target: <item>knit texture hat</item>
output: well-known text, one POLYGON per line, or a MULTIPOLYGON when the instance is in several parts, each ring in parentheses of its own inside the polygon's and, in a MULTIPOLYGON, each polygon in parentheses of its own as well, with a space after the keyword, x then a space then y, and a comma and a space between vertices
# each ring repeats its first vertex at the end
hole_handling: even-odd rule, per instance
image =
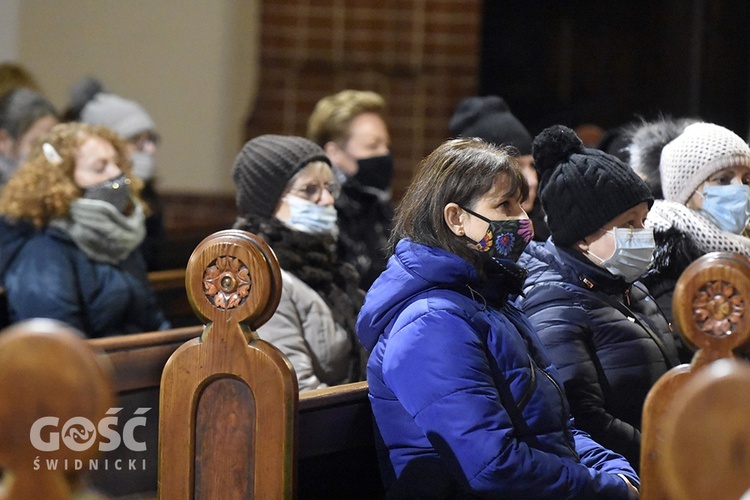
POLYGON ((695 190, 714 173, 731 166, 742 165, 750 166, 750 146, 734 132, 715 124, 702 122, 692 124, 686 127, 681 135, 665 145, 661 153, 661 161, 660 166, 662 187, 664 199, 685 205, 695 190))
POLYGON ((129 139, 141 133, 154 129, 155 125, 152 119, 142 106, 135 102, 113 94, 105 93, 99 93, 85 105, 81 112, 81 122, 105 126, 113 130, 123 137, 129 139))
POLYGON ((151 117, 139 103, 108 92, 100 81, 93 77, 86 77, 74 85, 70 91, 70 101, 69 111, 71 119, 89 124, 105 126, 113 130, 126 139, 130 139, 141 133, 154 130, 155 126, 151 117))
POLYGON ((629 209, 643 202, 648 202, 650 207, 653 203, 653 197, 647 185, 629 166, 617 158, 599 150, 584 147, 582 141, 570 128, 560 125, 555 125, 544 130, 533 141, 533 155, 540 182, 540 196, 553 241, 559 246, 569 246, 600 229, 603 225, 629 209))
POLYGON ((663 195, 660 170, 661 154, 664 146, 679 136, 688 125, 697 121, 690 118, 675 119, 664 116, 652 121, 641 121, 626 128, 625 135, 629 140, 628 150, 630 158, 630 165, 648 184, 655 198, 662 199, 663 195))
POLYGON ((492 95, 481 97, 469 97, 462 100, 456 108, 448 123, 451 134, 455 137, 478 137, 487 142, 497 145, 507 145, 515 147, 521 155, 531 155, 532 138, 528 131, 512 113, 502 97, 492 95))
POLYGON ((292 178, 310 162, 321 161, 331 165, 330 161, 321 147, 309 140, 301 137, 274 135, 262 135, 247 142, 240 151, 234 162, 232 173, 237 192, 235 197, 240 216, 252 215, 265 218, 271 218, 285 189, 292 178))

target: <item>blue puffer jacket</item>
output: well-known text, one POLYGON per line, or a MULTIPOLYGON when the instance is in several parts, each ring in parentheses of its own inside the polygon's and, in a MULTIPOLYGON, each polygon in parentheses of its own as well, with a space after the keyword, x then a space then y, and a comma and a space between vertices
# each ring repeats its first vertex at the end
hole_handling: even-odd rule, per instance
POLYGON ((634 466, 638 467, 640 448, 640 427, 643 404, 648 391, 660 376, 678 362, 675 341, 668 322, 643 285, 637 283, 632 286, 593 263, 577 257, 572 250, 558 249, 551 240, 543 243, 532 242, 518 262, 530 272, 524 287, 525 297, 517 301, 533 324, 563 380, 576 425, 605 446, 624 455, 634 466), (617 306, 618 301, 628 306, 633 314, 617 306), (653 338, 642 324, 648 324, 657 340, 653 338))
POLYGON ((135 251, 116 266, 93 261, 80 251, 67 234, 59 229, 50 227, 29 236, 25 244, 14 249, 15 255, 5 255, 8 259, 5 282, 10 318, 12 322, 37 317, 56 319, 67 323, 81 330, 89 337, 95 337, 166 329, 170 326, 157 303, 155 294, 148 282, 145 263, 139 251, 135 251))
POLYGON ((443 498, 467 494, 508 498, 627 498, 626 483, 613 474, 622 473, 637 483, 637 476, 626 460, 595 443, 587 434, 573 429, 561 383, 530 323, 520 311, 506 301, 508 277, 499 270, 489 278, 490 287, 479 284, 475 269, 466 261, 449 252, 404 240, 400 241, 384 272, 370 288, 358 320, 357 335, 371 354, 368 365, 371 404, 383 447, 381 460, 383 479, 391 496, 409 498, 443 498))

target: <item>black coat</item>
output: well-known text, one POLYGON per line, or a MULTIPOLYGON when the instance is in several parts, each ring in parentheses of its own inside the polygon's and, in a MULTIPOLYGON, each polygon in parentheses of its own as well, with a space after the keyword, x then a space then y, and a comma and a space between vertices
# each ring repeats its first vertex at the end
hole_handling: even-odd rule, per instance
POLYGON ((532 243, 519 262, 530 271, 524 287, 525 298, 519 300, 520 305, 536 328, 553 362, 561 374, 577 427, 587 432, 602 445, 622 454, 637 468, 639 463, 641 414, 646 395, 655 381, 677 362, 677 348, 668 322, 642 284, 630 286, 622 279, 566 249, 557 249, 550 239, 547 243, 532 243), (650 326, 650 333, 642 324, 650 326))

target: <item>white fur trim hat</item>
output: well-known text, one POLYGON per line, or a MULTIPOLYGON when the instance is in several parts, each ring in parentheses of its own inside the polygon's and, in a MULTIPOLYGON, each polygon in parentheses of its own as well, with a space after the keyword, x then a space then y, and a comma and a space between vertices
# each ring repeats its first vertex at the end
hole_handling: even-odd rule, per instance
POLYGON ((662 187, 664 199, 685 205, 695 190, 714 173, 729 167, 739 165, 750 165, 750 147, 743 139, 733 132, 716 124, 702 122, 688 125, 681 135, 664 146, 661 155, 660 167, 662 187))

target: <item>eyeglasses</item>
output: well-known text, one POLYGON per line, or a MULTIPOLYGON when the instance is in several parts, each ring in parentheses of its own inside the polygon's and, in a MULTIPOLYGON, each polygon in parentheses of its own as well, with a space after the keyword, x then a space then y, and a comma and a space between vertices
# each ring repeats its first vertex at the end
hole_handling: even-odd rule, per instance
POLYGON ((326 183, 310 183, 297 187, 291 188, 289 192, 298 196, 306 199, 311 202, 316 203, 320 201, 324 188, 335 200, 340 195, 341 187, 338 182, 333 181, 326 183))
POLYGON ((130 143, 134 144, 137 150, 142 151, 149 146, 158 146, 160 142, 160 137, 158 134, 148 131, 147 131, 131 139, 130 143))

